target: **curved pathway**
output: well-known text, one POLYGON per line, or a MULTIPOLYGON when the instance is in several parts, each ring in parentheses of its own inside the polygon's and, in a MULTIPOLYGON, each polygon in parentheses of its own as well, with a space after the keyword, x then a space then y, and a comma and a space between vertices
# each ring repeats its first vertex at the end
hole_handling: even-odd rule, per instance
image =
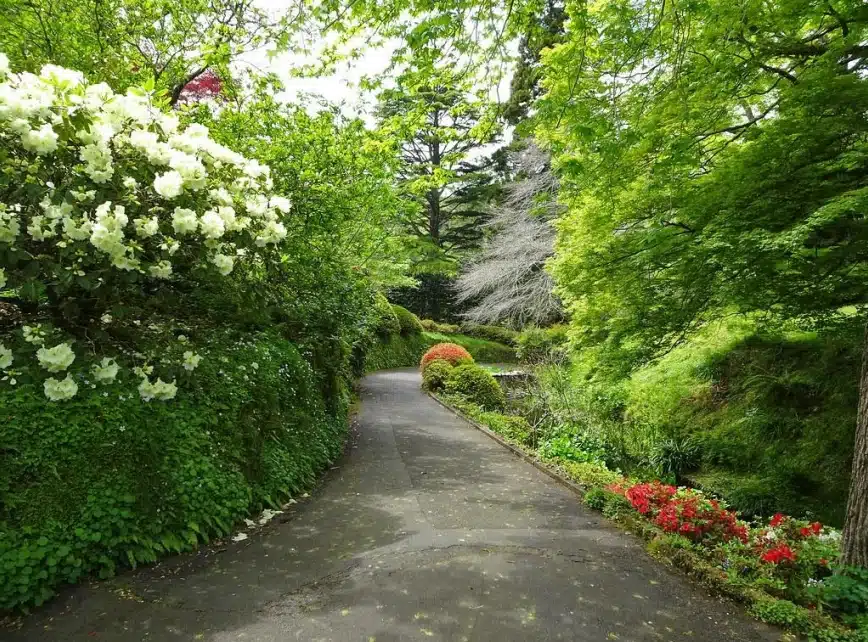
POLYGON ((92 640, 129 641, 202 640, 217 642, 459 640, 703 641, 728 642, 778 639, 773 631, 749 620, 732 605, 706 596, 703 591, 648 558, 638 543, 584 509, 573 494, 419 392, 416 371, 398 370, 369 375, 362 383, 362 403, 355 445, 310 501, 297 504, 276 523, 248 540, 203 554, 179 557, 146 570, 71 591, 25 622, 17 633, 0 632, 4 640, 92 640))

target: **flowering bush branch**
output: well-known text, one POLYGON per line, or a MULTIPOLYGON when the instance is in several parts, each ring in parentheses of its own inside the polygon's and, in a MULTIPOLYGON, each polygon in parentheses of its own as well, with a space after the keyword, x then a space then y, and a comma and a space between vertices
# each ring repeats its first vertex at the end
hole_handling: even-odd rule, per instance
MULTIPOLYGON (((106 325, 112 309, 129 292, 154 292, 184 278, 224 280, 242 263, 253 268, 273 259, 287 234, 286 219, 291 206, 287 198, 273 194, 269 168, 213 141, 205 127, 194 124, 184 129, 146 88, 131 88, 123 95, 114 93, 106 84, 88 84, 79 72, 47 64, 39 74, 10 73, 7 56, 0 54, 0 237, 0 290, 10 290, 33 316, 51 319, 43 325, 30 324, 0 336, 0 375, 13 386, 22 363, 38 364, 46 397, 54 402, 74 397, 83 373, 98 383, 112 382, 120 369, 115 355, 86 355, 81 338, 90 325, 106 325)), ((142 399, 170 399, 176 395, 176 382, 151 381, 147 372, 139 372, 142 399)), ((200 357, 189 352, 179 364, 187 371, 194 370, 200 357)))

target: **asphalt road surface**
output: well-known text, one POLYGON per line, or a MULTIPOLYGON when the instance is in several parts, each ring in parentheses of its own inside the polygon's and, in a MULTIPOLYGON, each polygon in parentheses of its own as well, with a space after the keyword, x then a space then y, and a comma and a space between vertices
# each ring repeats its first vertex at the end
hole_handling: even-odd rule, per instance
POLYGON ((302 500, 246 541, 226 544, 196 555, 182 556, 107 581, 65 590, 59 598, 25 619, 19 631, 0 630, 2 641, 107 641, 114 642, 196 640, 219 642, 456 640, 505 642, 530 640, 735 642, 778 639, 780 634, 749 619, 738 607, 707 595, 703 589, 648 558, 639 542, 583 507, 575 495, 420 392, 418 373, 409 369, 373 373, 362 381, 362 402, 352 448, 312 497, 302 500))

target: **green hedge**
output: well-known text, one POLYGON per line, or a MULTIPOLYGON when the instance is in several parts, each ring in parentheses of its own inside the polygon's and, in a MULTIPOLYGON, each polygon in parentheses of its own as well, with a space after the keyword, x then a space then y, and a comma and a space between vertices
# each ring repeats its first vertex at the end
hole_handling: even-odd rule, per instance
POLYGON ((392 303, 391 307, 399 322, 401 335, 416 335, 422 333, 424 329, 421 322, 417 316, 405 308, 392 303))
POLYGON ((469 351, 476 362, 491 363, 515 363, 515 351, 508 346, 490 341, 459 335, 450 335, 428 332, 409 336, 395 335, 385 338, 381 338, 370 347, 364 358, 364 372, 370 372, 394 368, 418 366, 423 353, 434 344, 448 342, 459 344, 469 351))
POLYGON ((105 386, 103 395, 84 395, 64 403, 47 404, 41 391, 28 384, 0 393, 0 555, 0 609, 39 604, 51 596, 58 585, 73 582, 92 572, 105 577, 122 567, 155 561, 161 554, 194 549, 202 541, 229 534, 237 521, 266 506, 273 506, 313 485, 319 473, 340 454, 345 434, 347 397, 325 400, 320 380, 293 344, 277 336, 265 334, 249 337, 225 337, 215 345, 195 347, 205 357, 189 381, 180 382, 178 398, 170 402, 142 402, 132 380, 105 386))
POLYGON ((485 369, 474 363, 467 363, 453 368, 446 380, 446 393, 454 395, 458 395, 488 411, 502 410, 506 404, 505 394, 493 376, 485 369))

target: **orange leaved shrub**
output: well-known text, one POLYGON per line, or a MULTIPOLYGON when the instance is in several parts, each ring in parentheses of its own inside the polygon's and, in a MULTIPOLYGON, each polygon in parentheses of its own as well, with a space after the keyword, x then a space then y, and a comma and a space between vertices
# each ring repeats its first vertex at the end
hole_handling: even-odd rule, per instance
POLYGON ((427 365, 436 360, 443 360, 448 362, 453 365, 458 365, 473 362, 473 358, 467 350, 461 346, 453 343, 441 343, 433 346, 422 356, 420 364, 421 371, 424 371, 427 365))

